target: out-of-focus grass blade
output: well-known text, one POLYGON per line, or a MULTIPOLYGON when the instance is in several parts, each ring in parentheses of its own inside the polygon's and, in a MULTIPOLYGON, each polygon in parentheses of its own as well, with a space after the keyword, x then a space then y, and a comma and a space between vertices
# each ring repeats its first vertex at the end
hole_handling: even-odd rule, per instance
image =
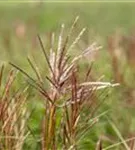
POLYGON ((119 138, 126 149, 126 150, 130 150, 130 149, 125 140, 122 136, 120 132, 114 123, 107 117, 108 121, 112 127, 119 138))

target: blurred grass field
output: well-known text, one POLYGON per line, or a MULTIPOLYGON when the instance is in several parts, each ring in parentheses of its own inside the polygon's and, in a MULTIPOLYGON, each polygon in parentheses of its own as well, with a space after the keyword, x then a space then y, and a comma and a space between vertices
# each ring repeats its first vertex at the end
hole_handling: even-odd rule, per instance
MULTIPOLYGON (((95 41, 104 47, 100 51, 95 59, 93 67, 93 77, 95 81, 103 75, 104 75, 103 81, 119 81, 114 78, 120 75, 113 72, 112 57, 107 49, 109 49, 108 38, 113 35, 119 38, 119 34, 126 37, 134 36, 135 26, 135 3, 112 3, 108 2, 104 3, 101 2, 97 3, 41 3, 10 3, 6 2, 4 3, 0 3, 0 64, 5 63, 12 62, 24 69, 33 77, 33 73, 29 66, 26 58, 28 55, 33 56, 41 71, 42 76, 45 80, 44 74, 46 69, 45 63, 37 37, 37 33, 41 36, 46 49, 49 47, 50 36, 52 32, 56 33, 57 39, 60 31, 61 24, 64 23, 66 27, 66 32, 68 32, 70 25, 71 27, 72 22, 76 16, 80 16, 79 23, 75 30, 74 34, 72 38, 76 37, 77 33, 81 28, 86 27, 87 29, 79 43, 70 55, 75 55, 80 52, 94 41, 95 41)), ((135 98, 134 94, 135 90, 135 79, 134 75, 135 71, 135 67, 128 64, 128 61, 123 58, 123 51, 119 56, 117 64, 125 81, 122 81, 120 87, 114 88, 101 106, 97 113, 98 115, 108 110, 107 116, 103 116, 95 127, 87 133, 87 137, 82 142, 84 146, 79 148, 82 150, 94 150, 97 141, 101 138, 103 142, 103 148, 122 141, 119 134, 115 129, 119 131, 123 139, 133 138, 135 135, 135 123, 134 112, 135 98), (108 121, 108 117, 115 122, 115 126, 108 121), (131 97, 131 89, 133 96, 129 102, 127 96, 131 97)), ((29 102, 28 101, 30 109, 36 108, 33 113, 29 123, 35 136, 39 137, 40 134, 39 123, 43 117, 38 115, 43 113, 43 106, 40 99, 30 87, 29 102)), ((24 150, 30 149, 32 150, 36 150, 40 149, 40 144, 34 142, 34 138, 30 136, 24 145, 24 150)), ((15 87, 18 87, 24 83, 23 78, 19 73, 15 87)), ((85 60, 82 60, 82 72, 91 62, 90 57, 87 57, 88 65, 85 60)), ((113 150, 122 150, 126 148, 122 145, 111 148, 113 150)), ((12 67, 7 64, 7 68, 12 67)))
POLYGON ((35 3, 29 3, 25 4, 15 3, 2 3, 0 6, 0 14, 1 22, 0 27, 1 37, 0 41, 1 45, 1 61, 10 60, 19 60, 20 63, 26 60, 20 61, 20 56, 27 56, 30 51, 36 51, 38 50, 33 50, 36 44, 34 45, 37 34, 41 34, 47 38, 44 42, 47 43, 48 36, 53 32, 59 32, 60 26, 62 23, 66 24, 67 29, 68 29, 72 21, 75 17, 79 15, 81 19, 79 23, 81 27, 86 27, 87 29, 85 36, 86 43, 90 43, 91 41, 95 40, 103 45, 105 50, 106 45, 106 41, 108 36, 117 31, 126 34, 131 33, 134 28, 135 23, 134 14, 134 3, 99 3, 56 3, 45 3, 41 4, 35 3), (14 55, 10 55, 13 51, 14 55))

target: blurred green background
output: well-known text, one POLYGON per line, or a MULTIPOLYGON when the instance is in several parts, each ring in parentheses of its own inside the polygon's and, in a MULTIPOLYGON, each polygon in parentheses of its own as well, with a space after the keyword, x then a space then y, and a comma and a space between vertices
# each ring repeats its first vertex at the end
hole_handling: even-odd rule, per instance
POLYGON ((59 32, 61 23, 67 24, 66 25, 67 30, 72 23, 71 23, 78 14, 80 17, 79 25, 82 29, 82 27, 87 27, 88 31, 85 35, 85 39, 89 42, 94 38, 105 45, 107 37, 116 31, 126 34, 134 30, 135 22, 134 15, 135 9, 134 11, 135 4, 130 2, 131 3, 122 3, 100 2, 92 3, 94 2, 86 3, 51 3, 45 2, 33 3, 9 2, 5 2, 0 4, 0 31, 1 35, 0 39, 1 45, 1 61, 8 59, 20 59, 18 55, 23 56, 34 48, 36 44, 34 46, 36 35, 41 34, 47 37, 51 32, 59 32), (15 54, 12 56, 10 55, 10 51, 15 51, 15 54))
MULTIPOLYGON (((108 48, 108 38, 112 35, 116 34, 121 34, 128 37, 134 33, 135 29, 135 3, 131 2, 116 3, 106 2, 102 2, 76 3, 78 2, 70 3, 62 3, 43 2, 41 1, 37 3, 30 2, 26 3, 20 2, 12 2, 8 0, 4 2, 0 2, 0 64, 10 61, 20 66, 27 71, 33 76, 32 72, 27 62, 27 56, 30 55, 34 57, 43 75, 45 71, 44 60, 43 56, 41 52, 39 44, 37 40, 37 34, 40 34, 43 40, 45 47, 49 48, 50 34, 55 31, 57 39, 60 30, 61 24, 64 23, 66 27, 65 34, 71 25, 76 16, 80 16, 79 23, 75 30, 74 36, 76 36, 83 27, 86 27, 87 29, 86 33, 82 36, 82 40, 80 40, 80 45, 78 45, 73 53, 74 54, 79 52, 90 44, 94 41, 98 43, 103 46, 103 47, 95 61, 94 67, 94 71, 93 75, 95 79, 99 78, 101 75, 105 75, 104 80, 107 81, 114 81, 114 76, 113 76, 111 56, 109 55, 108 48)), ((126 84, 122 84, 119 89, 114 89, 111 95, 107 98, 106 102, 99 111, 99 113, 112 109, 110 115, 115 121, 116 125, 119 129, 124 138, 128 138, 131 134, 134 135, 135 133, 134 103, 127 107, 125 92, 134 91, 134 85, 135 81, 134 74, 134 67, 130 67, 125 61, 124 66, 122 72, 124 76, 126 84)), ((120 141, 119 138, 111 126, 108 122, 106 118, 103 118, 97 126, 89 134, 88 132, 88 137, 84 141, 85 149, 93 148, 99 137, 103 135, 103 140, 108 145, 120 141)), ((30 126, 32 123, 32 128, 33 132, 39 136, 38 123, 42 117, 38 115, 39 111, 43 112, 42 111, 42 106, 35 101, 33 104, 37 109, 34 113, 33 117, 30 121, 30 126)), ((27 144, 25 149, 38 149, 36 144, 28 140, 27 144)), ((39 98, 31 92, 30 96, 30 100, 39 98)), ((120 68, 124 60, 121 54, 120 56, 120 68)), ((117 147, 115 150, 124 148, 117 147)), ((87 61, 91 62, 90 57, 87 61)), ((133 96, 133 101, 135 100, 133 96)))

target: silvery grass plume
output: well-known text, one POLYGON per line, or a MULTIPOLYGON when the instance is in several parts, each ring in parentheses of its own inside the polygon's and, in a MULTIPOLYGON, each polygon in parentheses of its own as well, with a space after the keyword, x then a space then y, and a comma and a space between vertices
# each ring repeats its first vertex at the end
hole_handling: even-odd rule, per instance
POLYGON ((44 117, 42 125, 42 137, 41 142, 42 146, 42 150, 47 150, 51 149, 54 150, 59 149, 72 150, 76 150, 80 144, 81 141, 87 132, 93 125, 97 123, 99 119, 104 113, 94 118, 94 114, 100 104, 97 107, 95 104, 95 100, 94 96, 97 90, 105 89, 105 88, 117 86, 117 84, 112 84, 108 82, 90 82, 89 80, 90 72, 91 74, 92 64, 88 69, 84 78, 84 81, 80 81, 79 76, 80 72, 78 71, 79 61, 81 59, 88 55, 91 55, 92 52, 100 50, 102 47, 97 45, 95 42, 86 48, 81 54, 76 56, 73 58, 70 57, 69 53, 78 42, 86 29, 87 28, 83 28, 69 47, 69 39, 73 36, 72 34, 77 24, 79 17, 76 17, 65 39, 63 33, 66 25, 62 24, 60 33, 58 39, 57 50, 54 46, 55 39, 55 35, 53 32, 51 42, 51 47, 49 53, 45 50, 41 37, 38 34, 38 39, 43 53, 49 69, 49 75, 46 75, 46 78, 49 82, 49 88, 45 89, 43 85, 44 83, 39 70, 36 64, 32 62, 32 60, 28 57, 28 62, 35 73, 37 77, 37 80, 32 78, 28 73, 19 67, 10 62, 10 64, 19 70, 27 77, 31 80, 30 84, 39 91, 41 95, 43 95, 44 102, 45 106, 45 110, 44 117))
POLYGON ((27 92, 27 88, 25 88, 22 90, 18 90, 12 94, 11 93, 13 86, 13 84, 16 78, 17 74, 18 73, 13 70, 9 71, 9 74, 6 80, 5 86, 2 82, 4 77, 3 73, 4 69, 4 64, 1 68, 0 73, 0 149, 3 150, 9 149, 12 150, 22 150, 23 148, 24 143, 26 139, 29 134, 26 129, 26 125, 28 117, 28 113, 26 108, 25 105, 27 97, 26 90, 27 92))

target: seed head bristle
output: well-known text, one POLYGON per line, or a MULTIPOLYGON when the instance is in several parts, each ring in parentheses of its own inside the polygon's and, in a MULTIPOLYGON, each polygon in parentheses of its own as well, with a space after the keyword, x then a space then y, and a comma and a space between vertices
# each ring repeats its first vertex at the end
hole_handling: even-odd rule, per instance
POLYGON ((86 28, 83 28, 75 39, 71 45, 68 49, 69 52, 72 48, 73 50, 73 48, 78 42, 81 38, 81 37, 84 33, 86 30, 86 28))

